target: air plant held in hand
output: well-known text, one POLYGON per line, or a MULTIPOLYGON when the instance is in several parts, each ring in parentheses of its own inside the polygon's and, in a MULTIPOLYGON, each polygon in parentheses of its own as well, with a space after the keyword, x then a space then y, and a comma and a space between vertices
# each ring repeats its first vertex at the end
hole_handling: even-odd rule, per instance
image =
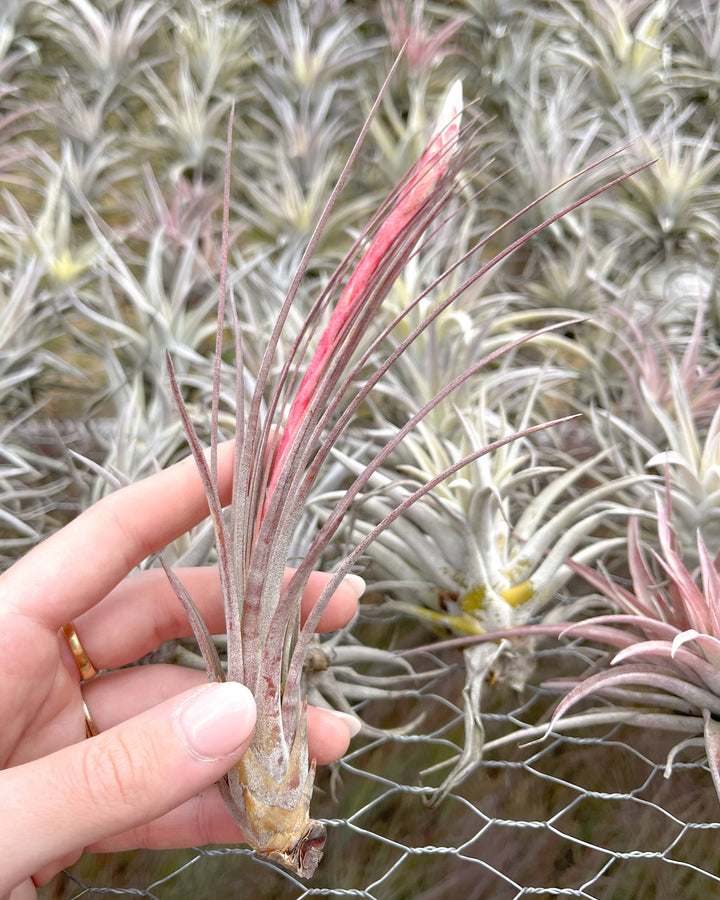
MULTIPOLYGON (((274 390, 269 390, 269 376, 286 319, 322 229, 379 104, 378 99, 312 237, 268 341, 249 406, 245 410, 242 356, 235 309, 230 303, 237 364, 235 453, 230 518, 226 522, 219 498, 217 460, 220 373, 227 269, 229 174, 225 183, 223 249, 212 405, 211 444, 208 462, 190 419, 169 359, 171 383, 205 489, 216 533, 217 556, 225 609, 228 650, 227 678, 245 683, 253 692, 257 703, 257 726, 249 751, 220 784, 225 801, 251 847, 303 877, 311 877, 322 855, 326 828, 308 816, 316 763, 309 758, 306 731, 306 705, 300 692, 303 666, 315 627, 333 592, 372 540, 408 507, 462 467, 517 436, 511 435, 469 454, 408 496, 345 556, 303 626, 299 618, 300 600, 310 573, 356 497, 408 432, 454 389, 502 353, 548 329, 522 336, 474 363, 416 412, 356 477, 325 520, 290 582, 283 588, 282 577, 305 502, 336 441, 364 399, 407 346, 459 295, 539 228, 504 249, 455 290, 367 376, 359 376, 371 357, 378 359, 386 336, 398 321, 373 338, 365 340, 376 320, 378 308, 426 229, 445 212, 454 193, 460 135, 461 88, 459 81, 450 89, 437 126, 422 157, 384 205, 317 300, 301 333, 295 339, 274 390), (293 371, 303 359, 323 314, 340 294, 298 386, 293 371)), ((193 603, 175 576, 167 573, 191 621, 211 679, 224 680, 225 675, 208 632, 193 603)), ((548 427, 549 423, 525 429, 523 435, 548 427)), ((229 173, 230 132, 225 172, 229 173)))
MULTIPOLYGON (((242 379, 238 377, 232 517, 228 528, 223 517, 217 486, 217 423, 225 274, 223 270, 218 321, 211 458, 207 465, 170 365, 172 384, 207 493, 215 528, 228 634, 228 678, 241 681, 253 689, 259 711, 253 743, 243 760, 229 772, 222 788, 225 800, 251 846, 306 878, 312 875, 322 855, 326 829, 308 817, 316 763, 308 759, 305 705, 300 698, 300 677, 309 641, 327 600, 350 565, 337 575, 302 629, 298 620, 299 603, 316 551, 312 551, 284 591, 281 580, 291 541, 310 484, 331 444, 326 442, 317 452, 313 432, 327 422, 326 410, 336 408, 348 383, 333 397, 335 386, 365 331, 367 323, 390 286, 399 261, 403 262, 449 192, 449 184, 442 182, 458 138, 461 97, 460 83, 451 91, 439 125, 423 157, 397 195, 343 291, 291 405, 270 467, 257 465, 271 446, 270 416, 261 422, 261 401, 273 355, 304 267, 294 282, 269 342, 247 419, 244 414, 242 379)), ((192 621, 211 678, 226 678, 206 629, 184 588, 170 572, 171 580, 192 621)), ((281 412, 284 384, 291 376, 287 364, 271 402, 271 410, 281 412)), ((238 372, 242 372, 242 351, 235 328, 238 372)), ((318 310, 331 299, 333 284, 317 305, 318 310)), ((226 180, 226 217, 229 187, 226 180)), ((294 349, 300 350, 302 334, 294 349)))

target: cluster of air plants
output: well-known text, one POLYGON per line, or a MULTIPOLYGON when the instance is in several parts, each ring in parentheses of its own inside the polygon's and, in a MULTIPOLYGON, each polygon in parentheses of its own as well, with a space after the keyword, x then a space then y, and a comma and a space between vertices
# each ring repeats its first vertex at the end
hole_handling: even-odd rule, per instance
MULTIPOLYGON (((587 598, 589 605, 600 598, 612 611, 571 622, 536 624, 498 632, 495 638, 537 637, 548 634, 562 638, 579 638, 616 649, 615 655, 599 657, 580 677, 550 679, 544 686, 565 693, 547 724, 522 728, 477 748, 477 756, 519 740, 543 739, 551 731, 564 731, 623 723, 635 727, 687 735, 667 755, 666 776, 670 776, 675 759, 682 750, 692 746, 703 746, 716 791, 720 799, 720 735, 716 718, 720 715, 720 698, 718 625, 720 613, 720 555, 711 556, 699 532, 693 554, 700 560, 697 569, 687 569, 670 526, 672 503, 669 488, 663 500, 658 496, 656 513, 658 550, 647 551, 640 538, 639 517, 630 518, 627 540, 628 585, 622 580, 578 562, 571 562, 572 569, 599 594, 587 598), (569 710, 588 698, 605 701, 571 716, 569 710)), ((462 759, 461 775, 466 777, 477 759, 462 759)))
MULTIPOLYGON (((321 833, 306 815, 312 764, 302 751, 302 696, 349 710, 380 695, 397 699, 410 683, 408 661, 360 641, 402 618, 415 641, 478 637, 482 641, 449 658, 466 666, 464 749, 441 793, 457 790, 487 750, 483 721, 498 682, 521 695, 534 680, 535 649, 561 635, 620 650, 613 664, 595 648, 596 668, 580 681, 550 681, 567 695, 551 725, 566 730, 607 717, 681 731, 716 755, 716 554, 720 548, 717 278, 720 183, 716 114, 720 67, 720 12, 708 0, 529 2, 389 0, 381 4, 169 0, 161 4, 113 0, 10 0, 0 11, 0 550, 8 561, 104 491, 174 461, 187 445, 165 369, 168 351, 194 447, 239 433, 234 522, 214 508, 221 564, 227 566, 228 658, 218 665, 206 635, 202 640, 216 676, 257 680, 260 662, 234 643, 239 605, 278 611, 257 621, 283 704, 268 701, 249 767, 280 745, 276 782, 295 766, 297 820, 283 835, 255 833, 255 845, 308 873, 315 864, 321 833), (358 626, 320 642, 293 620, 294 600, 311 565, 363 573, 372 590, 358 626), (440 168, 402 178, 423 152, 441 101, 458 77, 464 82, 466 127, 456 154, 444 151, 440 168), (225 227, 222 222, 226 124, 233 102, 236 110, 225 227), (216 306, 237 306, 231 343, 216 342, 216 306), (308 556, 294 582, 281 594, 276 568, 308 556), (416 211, 397 219, 416 178, 424 185, 416 211), (402 46, 403 54, 364 133, 374 97, 402 46), (569 705, 593 695, 612 705, 579 713, 569 705), (273 446, 274 467, 249 466, 273 446), (622 181, 583 204, 604 179, 622 181), (226 364, 210 368, 214 348, 226 364), (490 264, 512 246, 502 267, 490 264)), ((216 561, 206 530, 166 551, 167 563, 216 561)), ((234 809, 245 804, 236 772, 234 809)), ((398 731, 423 724, 393 720, 398 731)))

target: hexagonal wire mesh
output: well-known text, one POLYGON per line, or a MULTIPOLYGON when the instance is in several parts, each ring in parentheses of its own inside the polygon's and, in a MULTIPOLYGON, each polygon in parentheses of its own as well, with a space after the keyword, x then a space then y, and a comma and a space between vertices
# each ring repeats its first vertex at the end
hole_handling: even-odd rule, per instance
MULTIPOLYGON (((483 718, 488 748, 483 760, 467 779, 438 804, 430 804, 434 788, 447 772, 447 761, 457 757, 465 716, 458 702, 464 677, 458 655, 425 653, 421 665, 437 674, 402 698, 359 705, 358 712, 374 726, 422 719, 411 734, 387 733, 358 738, 345 758, 319 775, 314 813, 326 822, 329 834, 325 857, 312 883, 306 883, 264 862, 242 847, 198 848, 182 853, 143 853, 98 859, 89 856, 54 884, 53 898, 75 898, 106 894, 136 896, 166 900, 190 896, 218 900, 243 895, 263 898, 358 897, 383 899, 448 897, 460 891, 464 897, 509 900, 532 895, 594 898, 661 897, 706 898, 720 889, 716 847, 720 813, 703 752, 690 744, 681 748, 667 768, 668 754, 678 737, 616 724, 583 731, 582 736, 554 733, 541 740, 502 742, 501 736, 531 728, 545 719, 558 697, 542 687, 528 686, 520 696, 499 683, 485 686, 483 718)), ((562 666, 588 660, 578 645, 555 646, 536 651, 537 683, 562 666)))

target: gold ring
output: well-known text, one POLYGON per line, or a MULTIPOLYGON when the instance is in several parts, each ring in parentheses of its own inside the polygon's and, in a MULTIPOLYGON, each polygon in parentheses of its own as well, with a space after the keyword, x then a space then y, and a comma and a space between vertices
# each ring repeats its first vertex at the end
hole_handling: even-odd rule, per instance
POLYGON ((90 660, 80 641, 72 621, 62 626, 62 631, 66 639, 80 674, 82 681, 87 681, 97 675, 98 671, 90 660))
POLYGON ((84 698, 82 698, 82 702, 86 727, 86 738, 90 738, 99 734, 99 730, 85 702, 84 698))

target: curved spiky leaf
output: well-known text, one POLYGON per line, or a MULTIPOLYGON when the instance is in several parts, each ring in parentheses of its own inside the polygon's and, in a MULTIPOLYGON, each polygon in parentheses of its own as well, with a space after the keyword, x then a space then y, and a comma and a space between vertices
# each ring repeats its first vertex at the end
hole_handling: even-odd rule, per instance
POLYGON ((553 713, 550 728, 563 717, 567 710, 583 699, 596 694, 602 695, 603 688, 627 684, 634 684, 658 688, 691 704, 698 710, 709 709, 713 715, 720 715, 720 698, 711 692, 652 666, 637 664, 626 664, 614 670, 601 672, 585 679, 575 687, 562 699, 553 713))
POLYGON ((653 660, 658 660, 661 667, 664 660, 669 660, 676 669, 684 676, 696 682, 701 682, 720 696, 720 673, 709 663, 696 653, 691 652, 666 641, 645 641, 630 645, 619 652, 613 659, 613 666, 629 660, 634 660, 638 657, 648 657, 653 660))
POLYGON ((672 643, 673 653, 684 644, 688 642, 693 642, 701 650, 705 657, 716 669, 720 669, 720 639, 712 635, 708 635, 697 632, 693 629, 689 629, 676 635, 672 643))

